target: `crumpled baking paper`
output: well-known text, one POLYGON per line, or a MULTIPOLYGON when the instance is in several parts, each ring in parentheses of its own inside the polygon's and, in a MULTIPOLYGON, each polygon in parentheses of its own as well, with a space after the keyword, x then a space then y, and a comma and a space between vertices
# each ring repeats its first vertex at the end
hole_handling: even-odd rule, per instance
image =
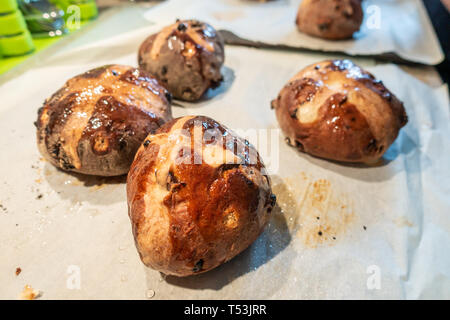
POLYGON ((175 116, 200 114, 210 116, 236 131, 255 130, 258 135, 248 138, 259 150, 271 174, 273 189, 278 199, 278 205, 268 226, 252 246, 227 263, 207 273, 187 278, 166 277, 142 264, 135 248, 127 210, 124 178, 98 178, 65 173, 42 160, 37 149, 34 122, 44 99, 60 88, 67 79, 96 66, 112 63, 137 65, 136 50, 151 26, 147 26, 140 9, 129 7, 101 17, 96 26, 81 33, 64 48, 57 48, 30 68, 1 83, 0 126, 2 130, 0 137, 0 299, 16 299, 27 284, 40 291, 40 299, 335 299, 450 298, 450 165, 449 99, 447 86, 430 87, 393 65, 376 65, 368 59, 354 61, 377 75, 405 104, 410 121, 381 161, 371 166, 338 164, 300 153, 285 144, 270 103, 288 79, 305 66, 325 58, 319 55, 226 46, 226 62, 223 70, 225 82, 200 103, 177 102, 173 109, 175 116), (107 31, 119 28, 119 22, 133 20, 134 27, 115 36, 107 31), (99 35, 106 35, 98 42, 99 35))
POLYGON ((421 0, 367 0, 363 1, 365 17, 360 31, 354 35, 354 39, 341 41, 330 41, 309 36, 298 31, 295 22, 297 12, 301 0, 279 0, 264 2, 241 0, 214 0, 210 1, 192 0, 187 4, 185 0, 169 0, 164 3, 149 10, 145 15, 148 20, 156 24, 157 29, 178 18, 186 19, 194 18, 208 22, 216 28, 227 30, 244 39, 275 46, 281 45, 296 48, 305 48, 326 51, 343 52, 353 55, 380 55, 388 53, 394 53, 405 60, 432 65, 440 63, 444 57, 432 25, 421 0))

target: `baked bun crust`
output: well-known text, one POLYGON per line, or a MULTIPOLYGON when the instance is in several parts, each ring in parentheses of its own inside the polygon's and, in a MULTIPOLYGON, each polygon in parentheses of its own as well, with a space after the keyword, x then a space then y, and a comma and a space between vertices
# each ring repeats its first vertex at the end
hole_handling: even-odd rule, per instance
POLYGON ((289 144, 296 147, 300 150, 319 157, 340 161, 353 162, 374 162, 380 158, 398 136, 399 131, 407 122, 407 116, 402 102, 384 86, 382 82, 375 79, 373 75, 365 71, 348 60, 334 60, 321 62, 307 67, 294 76, 281 91, 277 99, 272 101, 272 106, 275 110, 278 122, 289 144))
POLYGON ((144 264, 165 274, 180 276, 187 276, 208 271, 229 260, 248 247, 262 232, 269 219, 271 211, 275 204, 275 197, 271 191, 270 181, 257 151, 245 140, 238 137, 225 127, 210 118, 199 116, 195 117, 190 116, 175 119, 161 127, 155 134, 149 135, 137 153, 128 175, 127 186, 128 210, 138 251, 144 264))
POLYGON ((127 66, 117 65, 108 65, 91 70, 68 80, 63 87, 50 97, 38 111, 37 128, 37 139, 39 151, 52 164, 64 170, 90 175, 107 176, 115 176, 127 173, 136 152, 145 137, 166 122, 172 119, 170 103, 171 95, 157 81, 142 70, 127 66))
POLYGON ((299 30, 312 36, 333 40, 347 39, 352 37, 353 33, 358 31, 363 20, 363 12, 361 4, 361 0, 303 0, 299 8, 296 21, 299 30))
POLYGON ((139 66, 154 76, 178 99, 189 101, 199 100, 207 90, 218 86, 222 80, 221 69, 224 62, 224 41, 218 32, 210 25, 196 20, 183 20, 166 27, 159 32, 148 37, 140 46, 138 57, 139 66))

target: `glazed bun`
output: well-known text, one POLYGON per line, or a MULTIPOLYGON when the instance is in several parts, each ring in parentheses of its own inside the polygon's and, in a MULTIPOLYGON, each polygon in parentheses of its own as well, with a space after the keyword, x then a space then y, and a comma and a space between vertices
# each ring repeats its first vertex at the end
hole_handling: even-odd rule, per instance
POLYGON ((224 41, 218 32, 210 25, 196 20, 183 20, 166 27, 158 33, 150 36, 143 42, 139 50, 138 60, 139 66, 154 76, 178 99, 189 101, 199 100, 208 89, 217 87, 222 80, 221 69, 224 62, 224 41))
POLYGON ((297 16, 296 23, 300 31, 313 36, 326 39, 335 40, 346 39, 351 38, 354 32, 358 31, 363 20, 363 12, 361 4, 361 0, 303 0, 299 8, 297 16))
POLYGON ((373 75, 365 71, 348 60, 335 60, 323 62, 308 66, 291 79, 281 91, 277 99, 272 102, 272 106, 275 110, 278 121, 288 143, 302 151, 320 157, 339 161, 354 162, 374 162, 380 158, 398 136, 399 131, 407 122, 407 116, 402 102, 384 86, 382 82, 375 79, 373 75))
POLYGON ((90 175, 107 176, 115 176, 127 173, 136 152, 145 137, 166 122, 172 120, 170 103, 171 97, 167 90, 158 84, 157 80, 153 78, 143 71, 132 67, 117 65, 110 65, 94 69, 68 80, 63 87, 45 101, 44 106, 39 109, 36 123, 38 148, 44 158, 54 165, 64 170, 90 175))
POLYGON ((262 232, 269 219, 271 211, 275 204, 275 197, 272 193, 269 178, 257 151, 245 140, 237 136, 225 127, 210 118, 190 116, 176 119, 164 125, 154 134, 149 135, 137 153, 127 178, 127 191, 128 207, 137 249, 144 264, 165 274, 180 276, 187 276, 208 271, 229 260, 248 247, 262 232))

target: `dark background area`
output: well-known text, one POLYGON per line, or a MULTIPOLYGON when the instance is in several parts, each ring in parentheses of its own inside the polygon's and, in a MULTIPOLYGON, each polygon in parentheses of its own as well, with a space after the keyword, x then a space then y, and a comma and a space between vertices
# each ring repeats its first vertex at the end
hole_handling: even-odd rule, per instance
POLYGON ((440 0, 423 0, 425 6, 427 10, 439 39, 442 48, 446 57, 444 61, 436 67, 443 81, 448 84, 450 80, 450 13, 440 0))

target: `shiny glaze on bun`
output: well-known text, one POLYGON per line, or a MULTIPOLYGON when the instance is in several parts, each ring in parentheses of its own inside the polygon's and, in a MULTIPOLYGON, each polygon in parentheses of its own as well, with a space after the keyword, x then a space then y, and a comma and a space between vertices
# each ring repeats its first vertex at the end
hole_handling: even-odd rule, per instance
POLYGON ((245 140, 237 136, 225 127, 210 118, 197 116, 178 118, 164 125, 154 135, 149 135, 138 152, 128 175, 127 186, 128 207, 137 249, 144 264, 166 274, 185 276, 208 271, 229 260, 249 246, 260 234, 269 220, 271 212, 275 204, 275 196, 271 193, 270 180, 257 151, 245 140))
POLYGON ((182 100, 193 101, 199 100, 209 88, 216 88, 222 80, 221 69, 224 62, 224 43, 222 38, 213 27, 206 23, 194 20, 178 20, 177 22, 162 29, 159 33, 149 36, 142 44, 139 50, 138 59, 139 66, 154 76, 177 98, 182 100))
POLYGON ((166 89, 159 85, 158 81, 142 70, 131 67, 119 65, 110 65, 94 69, 68 80, 63 87, 45 101, 44 106, 38 110, 38 120, 36 121, 38 146, 41 153, 50 163, 64 170, 92 175, 107 176, 115 176, 127 173, 136 152, 145 137, 166 122, 172 120, 170 102, 171 96, 166 89))
POLYGON ((407 122, 407 116, 402 102, 384 86, 382 82, 375 79, 373 75, 365 71, 348 60, 334 60, 322 62, 308 66, 291 79, 281 91, 278 97, 272 102, 272 106, 275 110, 278 121, 288 143, 302 151, 320 157, 339 161, 354 162, 373 162, 380 158, 398 136, 399 131, 407 122))

